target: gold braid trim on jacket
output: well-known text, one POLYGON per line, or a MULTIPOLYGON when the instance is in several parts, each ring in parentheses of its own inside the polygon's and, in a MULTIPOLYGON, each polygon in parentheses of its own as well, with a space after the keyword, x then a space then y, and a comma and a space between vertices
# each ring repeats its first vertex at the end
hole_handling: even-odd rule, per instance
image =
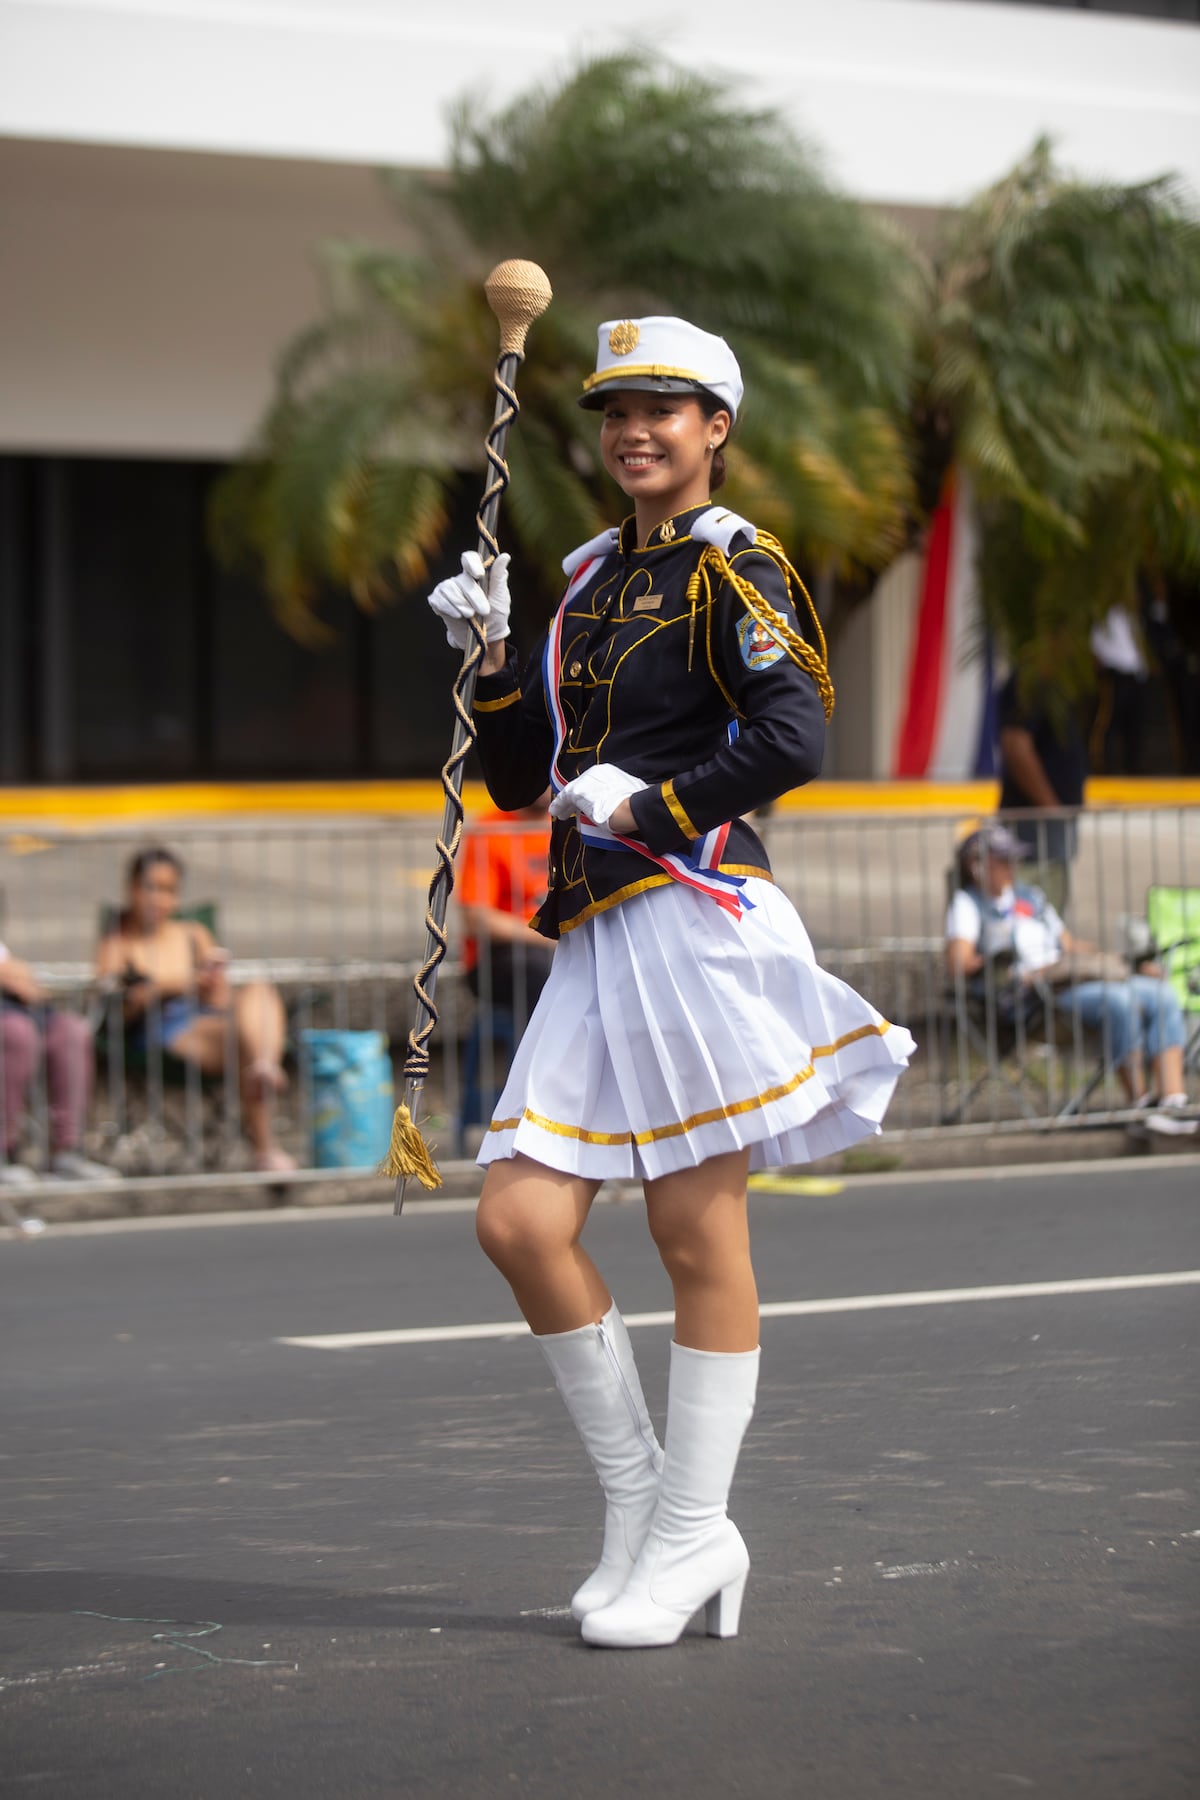
POLYGON ((706 546, 689 581, 687 592, 694 617, 702 586, 710 603, 713 591, 708 570, 733 588, 752 615, 768 629, 794 663, 808 672, 816 684, 827 721, 832 715, 835 703, 834 689, 828 672, 826 640, 813 602, 804 583, 789 562, 781 544, 772 535, 759 530, 754 547, 768 555, 782 571, 794 606, 793 583, 803 596, 819 643, 819 651, 810 646, 781 613, 777 612, 751 582, 736 572, 718 545, 706 546))

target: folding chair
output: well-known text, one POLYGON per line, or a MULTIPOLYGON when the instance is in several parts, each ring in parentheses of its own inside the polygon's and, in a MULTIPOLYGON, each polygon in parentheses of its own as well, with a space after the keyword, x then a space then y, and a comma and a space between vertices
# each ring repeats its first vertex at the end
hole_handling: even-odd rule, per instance
MULTIPOLYGON (((1082 1032, 1077 1019, 1070 1026, 1075 1071, 1059 1086, 1066 1059, 1060 1053, 1067 1022, 1057 1008, 1053 991, 1044 983, 1015 984, 1010 978, 1014 959, 1010 953, 993 956, 975 976, 949 981, 942 1016, 946 1026, 942 1046, 943 1094, 939 1123, 951 1126, 965 1121, 979 1095, 992 1083, 1000 1084, 1023 1118, 1033 1123, 1067 1119, 1083 1112, 1092 1095, 1110 1072, 1103 1046, 1091 1067, 1084 1067, 1082 1032), (1031 1046, 1045 1055, 1038 1058, 1043 1078, 1032 1083, 1031 1046)), ((947 902, 952 901, 961 879, 957 867, 950 868, 946 880, 947 902)))
POLYGON ((993 958, 980 974, 948 985, 943 1017, 948 1028, 941 1064, 947 1073, 958 1063, 958 1092, 944 1096, 940 1122, 947 1126, 963 1122, 979 1095, 992 1081, 998 1081, 1014 1101, 1022 1117, 1034 1122, 1044 1116, 1044 1106, 1031 1101, 1026 1092, 1026 1053, 1031 1036, 1036 1038, 1046 1025, 1045 1001, 1036 988, 1017 989, 1008 984, 1011 957, 993 958), (978 1058, 983 1067, 972 1074, 971 1058, 978 1058))
MULTIPOLYGON (((235 1058, 222 1076, 206 1075, 165 1048, 153 1049, 144 1042, 132 1042, 124 1023, 122 994, 119 988, 97 993, 92 1011, 97 1056, 105 1072, 109 1106, 113 1115, 106 1125, 111 1141, 107 1152, 114 1165, 127 1174, 176 1172, 219 1165, 227 1132, 224 1111, 225 1080, 236 1077, 235 1058), (142 1094, 142 1106, 131 1106, 131 1084, 142 1094), (168 1093, 176 1095, 176 1104, 168 1104, 168 1093)), ((217 908, 214 902, 200 902, 179 910, 179 919, 201 925, 217 937, 217 908)), ((99 932, 102 937, 113 929, 119 910, 106 903, 99 911, 99 932)))
POLYGON ((1184 1054, 1185 1068, 1200 1069, 1200 889, 1154 885, 1147 890, 1146 915, 1156 957, 1180 1004, 1188 1031, 1184 1054))
POLYGON ((958 1090, 945 1093, 940 1120, 945 1126, 964 1122, 978 1096, 992 1082, 1000 1083, 1015 1103, 1020 1116, 1033 1123, 1069 1119, 1084 1112, 1092 1095, 1108 1076, 1110 1065, 1102 1043, 1093 1060, 1083 1054, 1083 1033, 1078 1022, 1059 1012, 1050 989, 1036 982, 1019 988, 1007 983, 1008 958, 997 958, 979 975, 949 988, 945 1015, 958 1042, 944 1045, 942 1067, 948 1073, 958 1066, 958 1090), (1045 1054, 1042 1080, 1031 1085, 1031 1047, 1045 1054), (983 1067, 972 1072, 971 1057, 981 1060, 983 1067))

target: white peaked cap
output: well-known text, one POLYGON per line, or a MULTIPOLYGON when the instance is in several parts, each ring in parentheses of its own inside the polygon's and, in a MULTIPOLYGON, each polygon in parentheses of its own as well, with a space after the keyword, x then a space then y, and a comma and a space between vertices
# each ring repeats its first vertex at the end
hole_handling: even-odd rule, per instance
POLYGON ((723 338, 706 332, 684 320, 672 317, 650 317, 641 319, 607 321, 599 327, 596 372, 585 380, 580 406, 599 410, 613 391, 632 389, 660 392, 683 392, 707 389, 735 418, 745 390, 736 358, 723 338))

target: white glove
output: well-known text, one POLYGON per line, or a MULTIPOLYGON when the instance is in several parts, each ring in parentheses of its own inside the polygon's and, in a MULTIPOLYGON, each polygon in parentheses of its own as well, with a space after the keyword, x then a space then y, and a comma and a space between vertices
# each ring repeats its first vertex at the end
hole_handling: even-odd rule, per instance
POLYGON ((493 644, 509 635, 510 600, 507 574, 510 558, 508 552, 497 556, 487 573, 477 552, 471 551, 462 554, 462 574, 442 580, 428 597, 428 605, 445 623, 448 643, 463 652, 474 638, 468 621, 473 617, 485 622, 486 641, 493 644))
POLYGON ((629 774, 615 765, 601 763, 583 773, 566 784, 550 804, 549 811, 554 818, 565 818, 574 813, 582 814, 599 826, 605 826, 610 816, 620 803, 647 786, 646 782, 629 774))

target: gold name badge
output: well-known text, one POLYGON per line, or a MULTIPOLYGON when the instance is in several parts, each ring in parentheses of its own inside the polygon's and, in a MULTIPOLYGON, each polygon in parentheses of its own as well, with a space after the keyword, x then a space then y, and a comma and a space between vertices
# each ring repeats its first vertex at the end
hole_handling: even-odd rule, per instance
POLYGON ((638 596, 633 603, 632 611, 637 612, 646 612, 660 610, 665 596, 661 593, 649 592, 638 596))

